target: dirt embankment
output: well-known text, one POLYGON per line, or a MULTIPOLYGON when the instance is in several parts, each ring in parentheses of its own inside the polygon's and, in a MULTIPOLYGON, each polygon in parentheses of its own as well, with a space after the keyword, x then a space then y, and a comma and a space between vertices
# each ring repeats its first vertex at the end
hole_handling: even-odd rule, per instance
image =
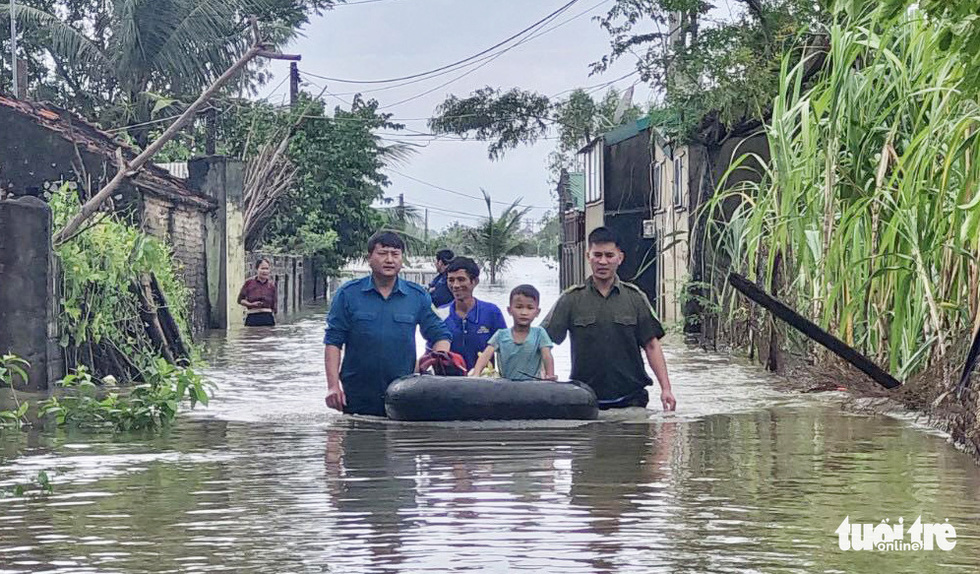
POLYGON ((980 465, 980 413, 978 399, 980 388, 980 369, 975 370, 966 389, 959 396, 956 391, 969 347, 969 338, 963 337, 965 343, 952 349, 933 366, 913 376, 900 387, 890 390, 881 387, 862 373, 829 353, 825 353, 817 359, 807 360, 781 353, 777 374, 783 375, 789 388, 798 392, 844 391, 855 400, 841 402, 843 408, 881 414, 902 409, 916 416, 931 426, 949 434, 955 444, 970 454, 980 465))

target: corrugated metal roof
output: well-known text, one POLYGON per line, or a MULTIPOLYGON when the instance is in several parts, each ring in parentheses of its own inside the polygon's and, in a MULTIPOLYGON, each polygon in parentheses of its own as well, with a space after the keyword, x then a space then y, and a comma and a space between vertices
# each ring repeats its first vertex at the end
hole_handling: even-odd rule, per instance
POLYGON ((651 126, 651 121, 649 116, 645 116, 633 122, 622 125, 602 135, 606 146, 610 146, 631 138, 650 128, 651 126))
POLYGON ((157 165, 167 171, 172 175, 186 180, 189 176, 188 162, 167 162, 165 163, 157 163, 157 165))

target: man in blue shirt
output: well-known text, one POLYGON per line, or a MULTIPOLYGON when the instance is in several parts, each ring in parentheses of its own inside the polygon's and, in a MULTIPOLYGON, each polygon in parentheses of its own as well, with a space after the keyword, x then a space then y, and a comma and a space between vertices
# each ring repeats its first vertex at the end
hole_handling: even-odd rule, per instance
POLYGON ((453 301, 449 307, 449 314, 445 321, 452 335, 451 350, 461 355, 465 360, 467 369, 473 369, 479 355, 486 347, 489 340, 498 329, 506 329, 507 325, 500 309, 494 304, 474 298, 473 291, 479 283, 480 268, 472 259, 465 257, 457 257, 448 266, 446 270, 448 283, 453 295, 453 301))
POLYGON ((438 274, 430 283, 428 287, 433 303, 437 307, 441 307, 448 304, 454 299, 448 284, 447 275, 447 270, 448 265, 454 258, 454 252, 448 249, 444 249, 437 252, 435 266, 438 274))
POLYGON ((391 381, 414 372, 416 363, 415 344, 416 325, 420 327, 423 336, 435 351, 449 351, 451 335, 445 325, 434 312, 431 299, 424 287, 398 277, 402 264, 403 242, 399 236, 391 232, 378 232, 368 241, 368 262, 373 274, 347 283, 336 292, 331 303, 324 340, 327 387, 326 403, 328 407, 348 413, 385 416, 384 395, 391 381), (341 348, 344 352, 341 366, 341 348))

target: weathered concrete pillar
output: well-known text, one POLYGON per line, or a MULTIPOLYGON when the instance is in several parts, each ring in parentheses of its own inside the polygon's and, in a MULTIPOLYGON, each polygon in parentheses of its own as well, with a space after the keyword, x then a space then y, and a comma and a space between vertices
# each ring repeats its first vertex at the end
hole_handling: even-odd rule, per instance
POLYGON ((0 355, 13 354, 30 362, 29 381, 20 381, 15 385, 19 390, 46 390, 49 380, 55 380, 61 376, 62 365, 60 348, 57 343, 57 326, 58 300, 55 289, 54 257, 52 247, 52 217, 49 205, 37 198, 28 196, 0 202, 0 355))
POLYGON ((210 327, 225 330, 241 316, 241 310, 235 299, 245 279, 244 214, 244 164, 240 160, 218 156, 192 159, 188 164, 189 175, 188 182, 190 187, 218 200, 218 208, 207 222, 207 259, 208 293, 210 308, 210 327))

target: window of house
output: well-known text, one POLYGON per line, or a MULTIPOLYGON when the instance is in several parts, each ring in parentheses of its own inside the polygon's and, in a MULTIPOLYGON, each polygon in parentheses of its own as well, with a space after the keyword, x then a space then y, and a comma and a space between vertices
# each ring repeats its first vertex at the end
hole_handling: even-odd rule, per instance
POLYGON ((601 191, 601 181, 602 175, 600 161, 600 155, 602 151, 601 145, 596 145, 587 154, 585 160, 586 198, 586 202, 589 203, 601 200, 602 196, 601 191))
POLYGON ((683 159, 679 157, 674 159, 673 201, 673 205, 676 207, 684 207, 683 196, 683 159))
POLYGON ((662 205, 663 182, 662 177, 662 165, 658 163, 653 166, 652 181, 652 209, 656 211, 661 209, 662 205))

